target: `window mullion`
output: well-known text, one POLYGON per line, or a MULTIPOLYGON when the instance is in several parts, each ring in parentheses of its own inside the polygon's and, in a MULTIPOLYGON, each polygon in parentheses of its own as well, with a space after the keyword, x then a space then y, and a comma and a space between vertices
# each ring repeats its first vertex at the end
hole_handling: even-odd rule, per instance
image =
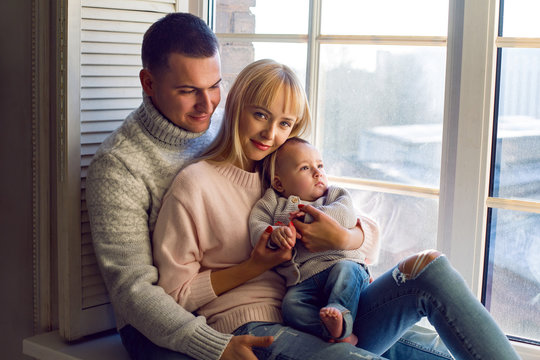
POLYGON ((463 276, 476 295, 480 296, 484 258, 486 215, 486 201, 488 192, 493 106, 493 89, 495 78, 497 17, 498 9, 496 0, 477 2, 464 2, 455 0, 450 2, 450 13, 447 64, 447 74, 441 179, 441 189, 438 238, 439 246, 451 259, 454 265, 463 276))
POLYGON ((317 112, 319 72, 320 46, 319 39, 321 31, 321 16, 322 0, 310 0, 308 35, 308 52, 306 77, 306 91, 310 105, 310 109, 312 113, 312 117, 315 121, 315 124, 312 129, 311 140, 317 147, 322 143, 321 132, 317 130, 319 126, 317 112))

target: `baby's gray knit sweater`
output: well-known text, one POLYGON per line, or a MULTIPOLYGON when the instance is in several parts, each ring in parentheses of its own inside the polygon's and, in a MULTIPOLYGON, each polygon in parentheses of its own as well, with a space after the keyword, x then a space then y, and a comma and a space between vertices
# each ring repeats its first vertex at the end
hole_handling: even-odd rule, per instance
MULTIPOLYGON (((252 245, 255 246, 264 230, 270 225, 275 226, 277 222, 288 224, 290 212, 298 211, 298 204, 311 205, 335 219, 341 225, 346 228, 353 228, 356 224, 357 218, 350 195, 346 189, 330 185, 325 195, 312 202, 304 201, 293 195, 286 198, 282 196, 270 187, 253 208, 249 220, 250 234, 252 245)), ((319 252, 311 252, 303 245, 301 241, 297 241, 293 251, 292 259, 276 267, 276 271, 285 278, 287 287, 298 284, 316 274, 325 270, 341 260, 349 260, 360 263, 364 263, 366 257, 361 249, 349 250, 331 250, 319 252)), ((307 213, 303 222, 310 223, 314 220, 307 213)))
POLYGON ((129 323, 157 345, 186 354, 196 359, 219 359, 231 336, 217 332, 207 325, 204 317, 197 317, 185 310, 157 284, 159 271, 153 266, 151 238, 163 196, 177 173, 188 162, 203 151, 215 137, 220 125, 215 116, 208 131, 204 133, 193 133, 176 126, 161 115, 145 94, 142 105, 130 114, 119 128, 105 140, 95 155, 88 172, 86 194, 95 253, 114 309, 118 330, 129 323))

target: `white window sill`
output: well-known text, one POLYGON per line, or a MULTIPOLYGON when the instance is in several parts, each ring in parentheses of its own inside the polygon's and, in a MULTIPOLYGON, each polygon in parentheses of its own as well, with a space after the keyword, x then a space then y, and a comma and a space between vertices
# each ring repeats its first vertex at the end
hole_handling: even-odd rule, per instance
POLYGON ((129 356, 123 346, 120 337, 117 333, 110 333, 103 335, 90 337, 80 341, 69 343, 62 339, 57 331, 54 331, 34 336, 23 340, 23 354, 27 355, 36 359, 45 360, 130 360, 129 356))
MULTIPOLYGON (((23 354, 27 355, 40 360, 126 360, 130 360, 128 355, 121 342, 119 335, 115 333, 92 337, 73 343, 69 343, 62 339, 56 330, 55 331, 34 336, 23 340, 23 354)), ((540 360, 540 353, 537 346, 518 343, 512 343, 523 360, 540 360)))

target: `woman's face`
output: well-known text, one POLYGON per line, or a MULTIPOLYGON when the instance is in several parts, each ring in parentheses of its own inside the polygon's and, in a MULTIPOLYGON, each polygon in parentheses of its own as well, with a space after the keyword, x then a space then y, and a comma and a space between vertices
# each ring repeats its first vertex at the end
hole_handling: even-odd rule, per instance
POLYGON ((240 115, 239 124, 239 136, 243 151, 249 162, 249 169, 244 169, 252 172, 254 163, 261 160, 282 145, 289 136, 298 117, 291 112, 290 108, 285 108, 285 94, 283 91, 268 108, 251 105, 245 107, 240 115))

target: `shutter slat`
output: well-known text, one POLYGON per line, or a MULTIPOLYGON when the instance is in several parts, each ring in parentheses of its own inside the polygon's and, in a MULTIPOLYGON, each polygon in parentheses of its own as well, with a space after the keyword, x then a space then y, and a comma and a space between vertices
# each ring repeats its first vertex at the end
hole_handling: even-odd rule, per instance
POLYGON ((130 44, 108 43, 87 43, 89 42, 81 44, 81 53, 86 54, 120 54, 122 55, 127 54, 131 54, 140 57, 140 44, 130 44))
POLYGON ((102 32, 125 33, 140 34, 142 40, 142 36, 147 28, 148 28, 149 24, 145 23, 135 22, 119 22, 112 20, 98 20, 84 19, 81 23, 81 30, 91 32, 89 31, 102 32))
POLYGON ((81 80, 83 80, 81 84, 83 89, 89 88, 93 88, 97 87, 101 88, 112 87, 134 87, 139 89, 140 94, 142 91, 140 87, 140 82, 138 76, 137 78, 125 76, 121 77, 120 76, 102 77, 86 77, 81 80))
MULTIPOLYGON (((165 12, 170 11, 171 1, 166 2, 150 1, 140 1, 130 1, 130 7, 132 10, 161 12, 165 12)), ((116 0, 83 0, 83 6, 88 7, 95 7, 109 9, 123 9, 126 5, 126 1, 116 0)))
POLYGON ((81 90, 81 99, 95 99, 128 98, 134 98, 141 99, 141 88, 85 88, 81 90))
POLYGON ((86 31, 81 34, 81 39, 86 42, 118 43, 133 44, 142 44, 143 34, 125 33, 102 32, 92 31, 86 31))
POLYGON ((138 77, 140 69, 140 66, 112 66, 102 65, 98 66, 94 65, 86 65, 81 66, 81 75, 84 76, 129 76, 138 77))
POLYGON ((81 124, 81 133, 99 132, 97 131, 99 131, 108 133, 114 131, 117 127, 121 125, 122 121, 99 122, 95 121, 97 122, 85 122, 81 124))
POLYGON ((141 63, 140 56, 136 55, 113 55, 91 54, 81 54, 81 63, 84 67, 84 65, 137 65, 140 69, 141 63))
POLYGON ((85 110, 104 109, 129 109, 133 110, 139 106, 141 102, 141 98, 132 98, 128 99, 103 99, 97 100, 87 99, 89 100, 81 99, 81 109, 85 110))
MULTIPOLYGON (((126 117, 133 109, 106 110, 99 109, 101 110, 92 110, 82 111, 81 116, 81 120, 85 126, 91 126, 91 122, 98 122, 103 125, 106 121, 113 121, 118 122, 118 121, 122 122, 126 117)), ((114 131, 109 129, 105 129, 105 131, 114 131)))
MULTIPOLYGON (((154 22, 160 18, 164 16, 164 13, 158 13, 137 11, 127 10, 107 9, 107 11, 103 11, 103 9, 99 9, 93 8, 83 7, 81 13, 82 17, 86 19, 105 20, 112 20, 120 22, 124 21, 131 22, 137 22, 150 24, 154 22)), ((136 2, 128 2, 132 4, 136 2)))

